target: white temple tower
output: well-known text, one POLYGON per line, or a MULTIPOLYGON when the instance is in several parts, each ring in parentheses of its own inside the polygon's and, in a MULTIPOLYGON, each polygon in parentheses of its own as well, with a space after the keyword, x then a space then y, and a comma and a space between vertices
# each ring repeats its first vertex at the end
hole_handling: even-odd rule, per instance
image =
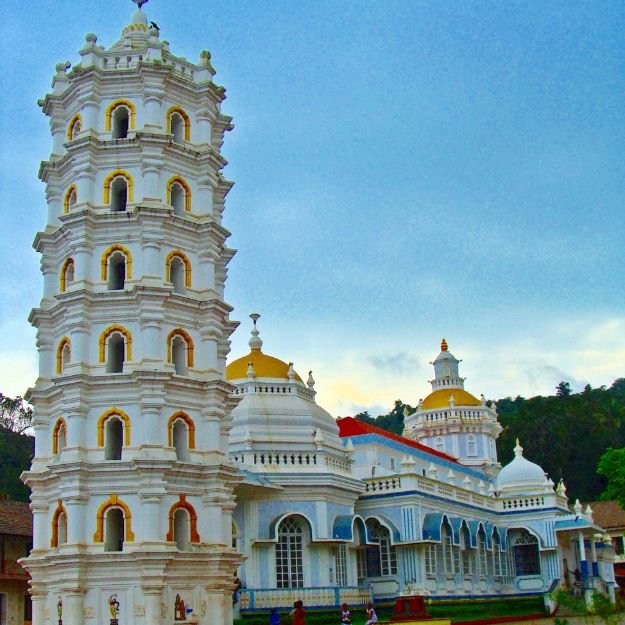
POLYGON ((118 42, 106 50, 88 33, 78 66, 58 64, 50 92, 40 104, 50 119, 53 147, 49 160, 41 164, 40 177, 45 182, 49 217, 44 231, 37 234, 34 245, 41 254, 44 291, 40 306, 31 313, 39 351, 39 377, 28 398, 35 408, 36 457, 24 479, 32 489, 34 548, 25 565, 32 576, 34 625, 133 625, 190 621, 213 625, 232 622, 233 573, 241 560, 232 547, 233 488, 240 478, 226 457, 234 389, 224 379, 225 361, 235 324, 229 320, 230 307, 223 301, 226 267, 235 252, 224 245, 229 233, 220 225, 225 197, 232 185, 220 173, 226 163, 219 151, 232 119, 219 112, 225 89, 214 84, 209 52, 203 51, 197 64, 174 56, 141 9, 146 0, 134 0, 139 6, 118 42))
POLYGON ((500 468, 497 459, 496 440, 502 428, 498 421, 495 407, 488 407, 483 395, 480 400, 464 389, 465 379, 459 376, 459 361, 449 351, 446 340, 442 339, 440 353, 432 364, 434 368, 435 376, 431 382, 432 392, 418 403, 415 413, 405 415, 405 423, 404 436, 456 457, 462 464, 482 468, 490 475, 494 477, 500 468))

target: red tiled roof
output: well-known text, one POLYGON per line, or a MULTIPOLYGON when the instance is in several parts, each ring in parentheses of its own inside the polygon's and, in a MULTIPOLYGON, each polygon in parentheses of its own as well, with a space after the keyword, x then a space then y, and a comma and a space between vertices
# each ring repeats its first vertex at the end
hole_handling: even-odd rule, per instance
POLYGON ((616 501, 598 501, 589 503, 593 513, 594 522, 607 530, 625 527, 625 512, 616 501))
POLYGON ((346 417, 337 419, 337 424, 339 427, 339 437, 356 436, 366 434, 376 434, 401 443, 407 446, 417 449, 426 453, 446 460, 454 463, 459 464, 457 460, 451 456, 422 444, 371 425, 360 421, 352 417, 346 417))
POLYGON ((32 514, 28 504, 26 503, 8 500, 0 500, 0 534, 6 534, 24 536, 32 536, 33 532, 32 514))

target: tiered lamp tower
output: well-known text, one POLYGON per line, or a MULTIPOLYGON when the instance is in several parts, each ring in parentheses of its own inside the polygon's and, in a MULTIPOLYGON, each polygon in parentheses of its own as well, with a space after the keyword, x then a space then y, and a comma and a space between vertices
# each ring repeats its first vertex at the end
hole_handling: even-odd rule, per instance
POLYGON ((36 455, 24 481, 33 489, 34 549, 24 564, 32 575, 33 625, 119 625, 197 622, 214 625, 232 622, 233 575, 241 559, 232 547, 233 490, 239 478, 226 456, 234 389, 224 379, 225 361, 235 323, 229 320, 230 307, 223 301, 226 267, 235 252, 224 245, 229 233, 220 225, 225 197, 232 185, 220 173, 226 163, 219 151, 232 119, 219 112, 225 89, 214 84, 209 52, 203 51, 197 64, 172 55, 140 7, 148 0, 134 0, 138 7, 118 42, 108 50, 97 44, 96 35, 87 34, 79 65, 58 64, 51 89, 40 105, 50 118, 53 146, 51 157, 41 165, 40 175, 46 186, 48 218, 45 230, 37 234, 34 246, 40 252, 45 291, 39 307, 31 313, 39 351, 39 377, 28 398, 35 408, 36 455))
POLYGON ((434 368, 435 376, 431 381, 432 391, 425 399, 419 401, 416 412, 404 416, 405 423, 404 436, 455 456, 462 464, 481 468, 493 478, 500 469, 497 459, 496 440, 502 428, 498 421, 495 406, 488 407, 484 396, 478 399, 464 389, 465 379, 459 376, 459 361, 449 351, 446 340, 442 339, 440 353, 432 364, 434 368))

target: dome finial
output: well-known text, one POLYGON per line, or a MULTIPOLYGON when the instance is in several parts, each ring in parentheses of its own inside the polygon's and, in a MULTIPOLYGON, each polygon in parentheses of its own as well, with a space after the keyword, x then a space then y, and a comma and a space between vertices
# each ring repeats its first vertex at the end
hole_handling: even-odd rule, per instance
POLYGON ((520 444, 518 437, 516 440, 516 445, 514 449, 514 452, 516 456, 523 456, 523 449, 520 444))
POLYGON ((447 352, 448 350, 448 345, 444 337, 441 342, 441 351, 443 352, 447 352))
POLYGON ((249 315, 253 322, 253 327, 251 331, 252 336, 248 343, 251 349, 261 351, 263 343, 259 336, 259 332, 257 328, 257 321, 261 315, 256 313, 253 313, 249 315))
POLYGON ((132 0, 132 2, 134 2, 138 7, 140 11, 142 7, 142 6, 148 2, 150 0, 132 0))

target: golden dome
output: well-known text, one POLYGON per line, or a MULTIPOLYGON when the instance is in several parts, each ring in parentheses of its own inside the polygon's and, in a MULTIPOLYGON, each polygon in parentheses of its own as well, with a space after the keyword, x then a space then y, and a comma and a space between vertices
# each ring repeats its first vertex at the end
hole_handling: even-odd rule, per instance
MULTIPOLYGON (((252 349, 249 354, 234 361, 226 366, 226 379, 229 381, 234 380, 238 380, 247 378, 248 363, 252 362, 256 378, 280 378, 288 380, 289 364, 277 358, 265 354, 259 349, 252 349)), ((295 372, 295 380, 302 382, 301 377, 295 372)))
POLYGON ((450 395, 453 395, 456 406, 477 406, 481 405, 481 401, 463 389, 457 388, 444 388, 432 392, 424 399, 422 405, 425 410, 444 408, 448 408, 450 395))

